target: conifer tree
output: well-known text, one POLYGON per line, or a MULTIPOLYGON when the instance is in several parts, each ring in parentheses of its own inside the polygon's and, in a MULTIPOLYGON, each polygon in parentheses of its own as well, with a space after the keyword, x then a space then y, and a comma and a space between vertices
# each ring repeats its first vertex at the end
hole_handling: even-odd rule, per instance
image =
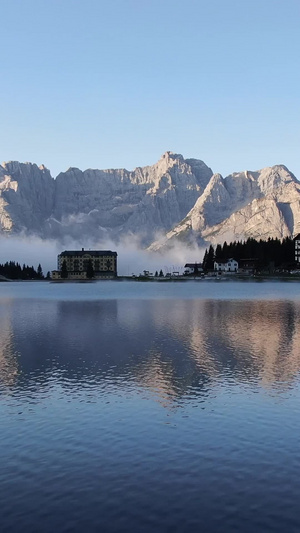
POLYGON ((61 274, 61 278, 64 279, 66 279, 68 276, 68 274, 66 261, 65 259, 62 264, 61 274))
POLYGON ((202 264, 203 262, 203 270, 207 269, 206 268, 207 258, 208 253, 206 248, 204 255, 203 260, 202 264))
POLYGON ((39 264, 37 270, 37 276, 39 279, 43 279, 44 275, 43 277, 43 273, 42 269, 41 264, 39 264))
POLYGON ((205 263, 203 260, 203 268, 205 271, 209 270, 213 270, 214 266, 215 254, 214 249, 212 245, 210 245, 209 249, 205 258, 205 263))
POLYGON ((86 274, 88 279, 92 279, 94 276, 94 270, 93 265, 91 260, 90 258, 87 265, 87 269, 86 274))
POLYGON ((220 244, 218 244, 216 248, 215 255, 215 260, 218 261, 222 259, 223 258, 222 255, 222 248, 220 244))

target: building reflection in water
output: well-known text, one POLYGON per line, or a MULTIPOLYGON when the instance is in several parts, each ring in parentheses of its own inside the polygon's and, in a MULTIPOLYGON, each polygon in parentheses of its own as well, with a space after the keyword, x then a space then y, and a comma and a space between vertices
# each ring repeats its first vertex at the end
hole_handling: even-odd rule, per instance
POLYGON ((120 390, 142 388, 153 392, 164 405, 191 397, 206 398, 220 380, 229 378, 236 383, 255 383, 260 386, 282 390, 292 385, 300 370, 299 333, 300 306, 297 302, 277 301, 169 300, 113 300, 64 302, 58 301, 14 300, 0 303, 0 384, 11 389, 18 387, 38 391, 52 387, 59 381, 61 387, 92 387, 96 390, 109 390, 112 384, 120 390))

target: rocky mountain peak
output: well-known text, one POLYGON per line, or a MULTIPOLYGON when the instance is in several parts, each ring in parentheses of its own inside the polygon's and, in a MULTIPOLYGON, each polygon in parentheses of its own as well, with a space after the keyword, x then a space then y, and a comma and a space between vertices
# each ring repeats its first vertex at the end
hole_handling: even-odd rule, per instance
POLYGON ((26 177, 30 179, 32 175, 39 176, 37 175, 43 176, 45 175, 51 179, 51 175, 49 169, 43 164, 39 166, 37 164, 29 162, 21 163, 17 161, 9 161, 7 162, 3 162, 1 166, 5 170, 6 174, 11 176, 17 180, 21 178, 26 178, 26 177))
POLYGON ((184 159, 182 155, 171 151, 167 151, 161 156, 160 160, 163 159, 171 160, 175 160, 184 161, 184 159))
POLYGON ((151 244, 157 232, 166 234, 164 243, 179 239, 186 239, 190 242, 221 242, 225 235, 255 235, 260 232, 272 236, 291 234, 300 226, 300 184, 292 173, 283 165, 277 165, 256 171, 246 171, 234 173, 222 178, 221 174, 216 174, 201 160, 191 158, 186 159, 180 154, 167 150, 156 163, 129 171, 125 169, 110 169, 106 170, 88 169, 83 171, 73 166, 53 179, 48 169, 43 165, 10 161, 0 166, 0 231, 35 234, 45 238, 72 238, 81 240, 86 237, 99 241, 102 236, 115 240, 129 234, 139 236, 143 245, 151 244))
POLYGON ((245 239, 249 236, 257 238, 274 237, 282 238, 288 235, 293 235, 300 224, 300 184, 292 173, 283 165, 277 165, 256 171, 244 171, 231 174, 224 178, 219 174, 214 174, 202 194, 184 220, 168 233, 161 246, 157 243, 152 244, 152 249, 159 250, 183 238, 189 242, 204 242, 221 243, 225 240, 245 239))

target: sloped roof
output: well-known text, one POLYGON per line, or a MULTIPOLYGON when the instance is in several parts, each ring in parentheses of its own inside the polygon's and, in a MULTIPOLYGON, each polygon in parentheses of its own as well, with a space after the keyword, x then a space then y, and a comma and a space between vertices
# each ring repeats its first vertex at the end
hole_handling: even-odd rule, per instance
POLYGON ((202 268, 202 263, 198 262, 200 263, 196 262, 198 263, 186 263, 184 266, 184 268, 195 268, 195 266, 200 267, 198 268, 202 268))
POLYGON ((226 264, 230 261, 232 261, 239 262, 233 258, 230 258, 228 259, 215 260, 215 263, 222 264, 226 264))

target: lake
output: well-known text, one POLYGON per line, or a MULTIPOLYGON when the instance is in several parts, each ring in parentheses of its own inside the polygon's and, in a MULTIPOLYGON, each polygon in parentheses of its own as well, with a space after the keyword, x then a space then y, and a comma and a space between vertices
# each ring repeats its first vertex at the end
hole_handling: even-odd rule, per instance
POLYGON ((183 282, 110 282, 57 284, 38 282, 0 283, 0 532, 7 532, 148 532, 300 532, 300 282, 250 282, 202 280, 183 282))

